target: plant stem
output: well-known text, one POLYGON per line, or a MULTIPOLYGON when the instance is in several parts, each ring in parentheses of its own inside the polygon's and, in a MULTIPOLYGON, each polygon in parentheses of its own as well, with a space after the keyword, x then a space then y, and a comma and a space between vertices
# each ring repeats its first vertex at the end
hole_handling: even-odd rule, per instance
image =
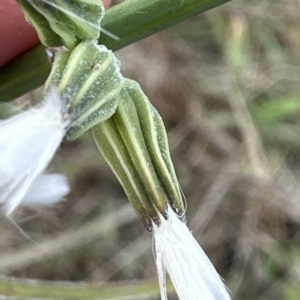
POLYGON ((118 41, 104 34, 102 34, 100 38, 100 43, 115 51, 141 39, 167 28, 188 18, 194 16, 212 8, 220 5, 231 0, 127 0, 118 5, 115 6, 108 10, 102 21, 102 28, 118 36, 118 41))
MULTIPOLYGON (((227 2, 231 0, 127 0, 113 7, 106 12, 101 26, 106 30, 118 36, 117 40, 110 37, 103 33, 100 38, 99 43, 105 45, 114 51, 126 46, 145 37, 162 30, 193 16, 212 8, 227 2)), ((45 81, 51 69, 51 65, 47 58, 44 47, 40 45, 0 69, 0 101, 10 101, 42 85, 45 81)))
MULTIPOLYGON (((159 288, 156 281, 131 282, 113 283, 105 283, 102 285, 85 282, 76 283, 66 282, 60 282, 33 280, 23 280, 7 277, 0 277, 0 292, 4 299, 23 299, 23 300, 36 298, 41 299, 70 299, 74 300, 79 299, 91 300, 95 299, 116 299, 130 299, 135 300, 145 299, 154 300, 159 298, 159 288)), ((168 287, 173 292, 174 290, 168 281, 168 287)))
POLYGON ((33 49, 4 66, 0 68, 0 101, 10 101, 44 84, 49 74, 51 69, 51 65, 48 59, 46 54, 45 49, 41 44, 33 49))

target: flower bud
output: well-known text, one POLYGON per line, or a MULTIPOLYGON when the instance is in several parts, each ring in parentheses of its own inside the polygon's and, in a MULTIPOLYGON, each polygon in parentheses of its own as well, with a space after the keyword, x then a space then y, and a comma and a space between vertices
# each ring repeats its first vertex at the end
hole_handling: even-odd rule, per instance
POLYGON ((67 133, 67 138, 72 140, 76 138, 96 124, 105 120, 112 116, 116 109, 121 88, 122 76, 120 72, 119 63, 112 52, 104 46, 97 45, 95 41, 81 42, 73 51, 63 51, 56 56, 53 65, 51 73, 46 83, 46 89, 50 86, 56 86, 61 97, 65 107, 67 107, 70 120, 70 124, 67 133))
POLYGON ((160 215, 167 217, 167 210, 170 205, 179 216, 184 217, 185 207, 178 182, 170 156, 169 151, 166 132, 161 118, 158 113, 150 103, 138 84, 132 80, 124 79, 122 91, 120 93, 118 104, 115 114, 107 120, 96 125, 93 129, 93 133, 95 141, 99 149, 121 183, 137 214, 148 231, 153 231, 153 223, 160 224, 160 215))
POLYGON ((56 47, 64 45, 71 50, 82 41, 87 40, 94 40, 99 38, 101 28, 100 23, 104 13, 104 7, 102 1, 96 0, 74 0, 70 1, 66 0, 17 0, 22 9, 28 21, 37 31, 39 38, 44 45, 48 47, 56 47))

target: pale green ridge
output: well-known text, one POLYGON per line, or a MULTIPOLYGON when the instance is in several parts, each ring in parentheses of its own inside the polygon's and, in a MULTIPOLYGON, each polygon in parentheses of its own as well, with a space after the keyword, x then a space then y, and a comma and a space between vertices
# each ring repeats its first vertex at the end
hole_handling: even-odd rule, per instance
POLYGON ((170 155, 167 136, 164 124, 160 116, 155 108, 151 104, 147 97, 143 92, 139 84, 132 80, 126 80, 124 83, 131 98, 135 104, 135 107, 140 120, 141 128, 154 168, 164 187, 164 189, 168 197, 168 200, 172 207, 177 208, 176 212, 183 215, 185 211, 184 205, 181 194, 179 185, 173 165, 170 155))

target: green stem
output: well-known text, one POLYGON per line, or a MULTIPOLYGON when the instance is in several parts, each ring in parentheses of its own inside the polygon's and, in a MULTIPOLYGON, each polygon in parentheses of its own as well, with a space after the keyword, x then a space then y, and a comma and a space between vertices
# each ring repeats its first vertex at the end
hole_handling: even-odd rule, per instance
POLYGON ((118 36, 120 40, 115 40, 103 33, 100 38, 100 43, 115 51, 141 39, 167 28, 188 18, 194 16, 212 8, 220 5, 231 0, 127 0, 116 6, 115 6, 108 10, 102 21, 102 28, 118 36))
MULTIPOLYGON (((0 294, 5 297, 16 299, 31 299, 35 298, 44 299, 70 299, 74 300, 79 299, 91 300, 102 299, 130 299, 134 300, 143 299, 150 299, 154 300, 159 298, 159 287, 157 282, 155 281, 112 283, 106 283, 102 285, 90 283, 86 282, 87 283, 55 282, 51 281, 51 282, 35 280, 20 280, 13 278, 0 277, 0 294)), ((168 288, 172 293, 174 289, 168 281, 168 288)))
POLYGON ((44 84, 49 74, 51 69, 51 65, 48 59, 46 54, 45 49, 41 44, 25 54, 6 65, 0 68, 0 101, 9 101, 21 96, 26 93, 44 84))
MULTIPOLYGON (((107 11, 102 22, 102 27, 106 30, 118 36, 119 40, 115 40, 104 34, 101 35, 99 42, 105 45, 110 49, 115 51, 145 37, 169 27, 186 19, 227 2, 231 0, 127 0, 113 7, 107 11)), ((10 101, 43 84, 49 74, 51 66, 46 56, 44 47, 40 45, 0 69, 0 101, 10 101)), ((153 47, 155 51, 155 44, 153 47)))

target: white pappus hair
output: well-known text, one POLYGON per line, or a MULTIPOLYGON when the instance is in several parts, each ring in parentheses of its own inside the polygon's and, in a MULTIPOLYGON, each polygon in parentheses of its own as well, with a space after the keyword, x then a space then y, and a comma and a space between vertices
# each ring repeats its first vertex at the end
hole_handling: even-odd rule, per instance
POLYGON ((154 234, 155 252, 158 275, 161 292, 161 299, 166 300, 167 296, 165 278, 166 272, 169 274, 180 300, 229 300, 230 298, 228 291, 219 275, 207 256, 199 245, 186 225, 180 221, 177 215, 169 207, 167 220, 162 217, 160 226, 154 225, 154 234))
POLYGON ((0 120, 0 204, 2 204, 5 214, 9 217, 17 207, 21 205, 33 205, 37 204, 46 205, 52 204, 58 201, 69 192, 69 187, 65 176, 58 174, 42 174, 47 167, 61 143, 64 136, 66 123, 62 115, 62 105, 56 89, 50 88, 42 103, 23 112, 4 120, 0 120))

